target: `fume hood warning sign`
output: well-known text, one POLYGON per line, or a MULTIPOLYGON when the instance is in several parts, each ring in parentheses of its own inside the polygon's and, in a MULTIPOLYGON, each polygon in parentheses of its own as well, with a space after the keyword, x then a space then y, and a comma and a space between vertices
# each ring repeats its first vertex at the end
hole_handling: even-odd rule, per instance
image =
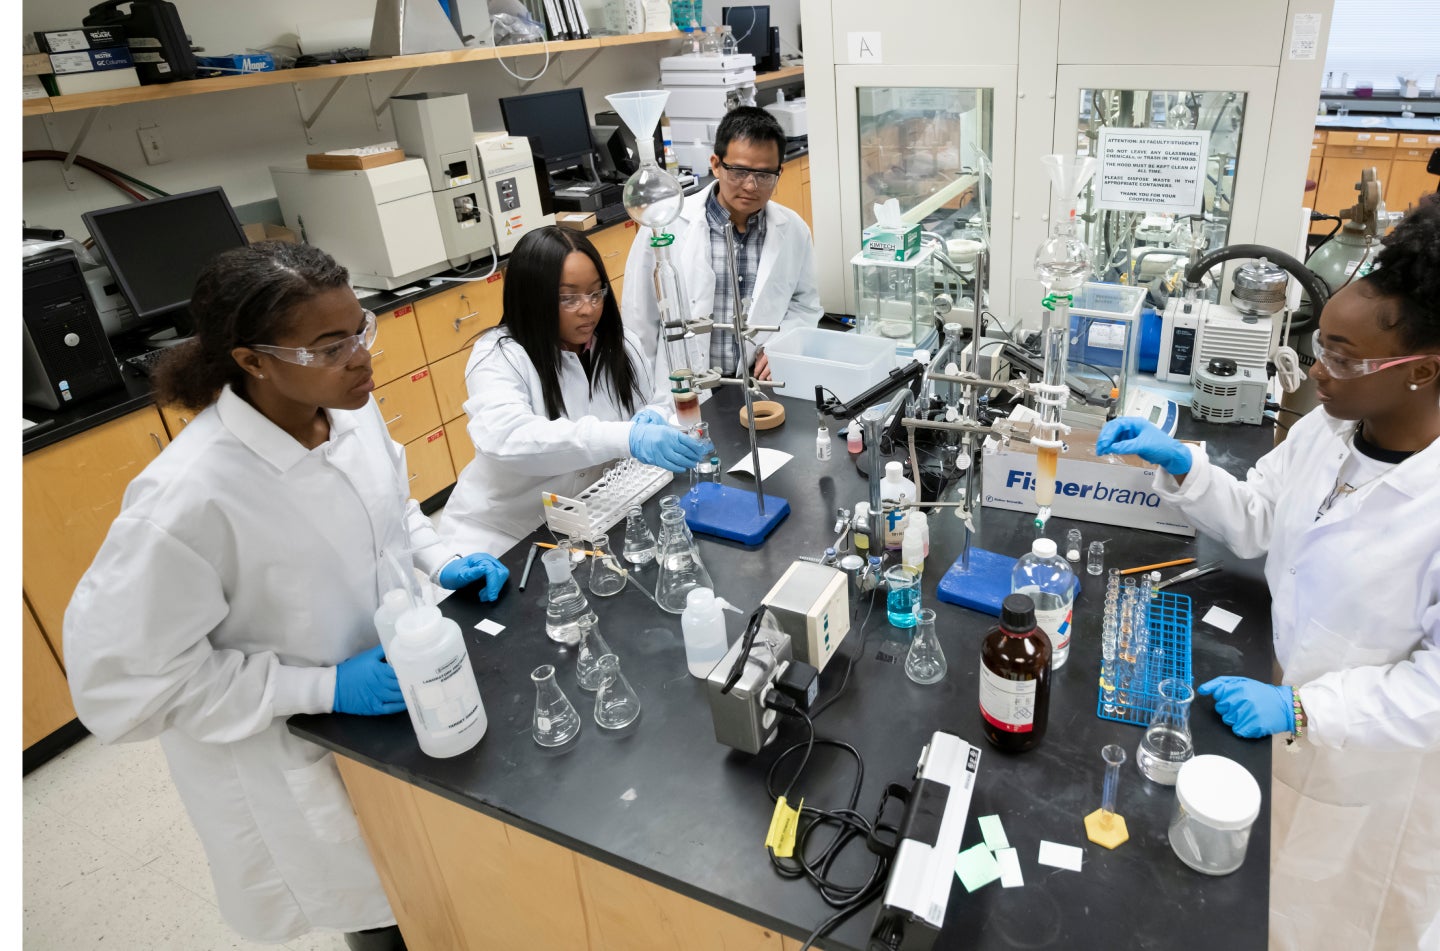
POLYGON ((1204 130, 1125 129, 1105 127, 1099 131, 1099 168, 1096 175, 1097 198, 1096 206, 1101 209, 1193 214, 1201 211, 1205 190, 1209 132, 1204 130))

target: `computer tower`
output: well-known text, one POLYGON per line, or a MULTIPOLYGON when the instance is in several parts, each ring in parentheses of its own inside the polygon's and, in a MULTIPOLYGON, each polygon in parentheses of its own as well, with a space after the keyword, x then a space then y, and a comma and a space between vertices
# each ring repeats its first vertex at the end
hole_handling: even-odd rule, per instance
POLYGON ((23 403, 54 411, 123 385, 120 371, 74 251, 57 249, 22 258, 23 359, 23 403))

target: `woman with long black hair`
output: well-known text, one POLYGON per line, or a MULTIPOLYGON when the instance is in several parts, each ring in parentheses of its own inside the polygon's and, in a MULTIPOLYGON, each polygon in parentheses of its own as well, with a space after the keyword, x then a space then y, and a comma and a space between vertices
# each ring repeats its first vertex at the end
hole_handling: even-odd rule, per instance
POLYGON ((701 444, 665 422, 663 404, 646 407, 658 395, 646 346, 625 329, 598 252, 583 234, 552 226, 529 233, 516 246, 507 267, 501 323, 478 339, 466 366, 468 431, 477 454, 460 474, 441 521, 441 536, 456 548, 500 554, 539 525, 543 519, 540 491, 572 496, 598 478, 608 462, 627 456, 680 473, 700 462, 701 444))

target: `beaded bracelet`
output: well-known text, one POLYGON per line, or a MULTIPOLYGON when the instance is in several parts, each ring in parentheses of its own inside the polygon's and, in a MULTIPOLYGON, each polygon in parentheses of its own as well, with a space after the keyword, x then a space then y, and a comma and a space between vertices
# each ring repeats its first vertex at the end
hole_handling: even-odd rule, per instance
POLYGON ((1302 739, 1305 735, 1307 724, 1307 719, 1298 690, 1292 690, 1292 701, 1295 725, 1292 736, 1296 739, 1302 739))

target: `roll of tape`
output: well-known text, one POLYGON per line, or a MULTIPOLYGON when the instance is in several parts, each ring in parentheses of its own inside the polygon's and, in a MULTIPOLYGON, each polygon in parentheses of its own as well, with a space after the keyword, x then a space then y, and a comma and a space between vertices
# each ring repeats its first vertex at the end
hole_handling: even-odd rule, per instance
MULTIPOLYGON (((755 429, 760 430, 774 429, 784 423, 785 417, 785 408, 777 402, 771 401, 755 401, 753 405, 755 412, 755 429)), ((749 426, 749 421, 746 408, 742 406, 739 411, 739 418, 742 426, 749 426)))

